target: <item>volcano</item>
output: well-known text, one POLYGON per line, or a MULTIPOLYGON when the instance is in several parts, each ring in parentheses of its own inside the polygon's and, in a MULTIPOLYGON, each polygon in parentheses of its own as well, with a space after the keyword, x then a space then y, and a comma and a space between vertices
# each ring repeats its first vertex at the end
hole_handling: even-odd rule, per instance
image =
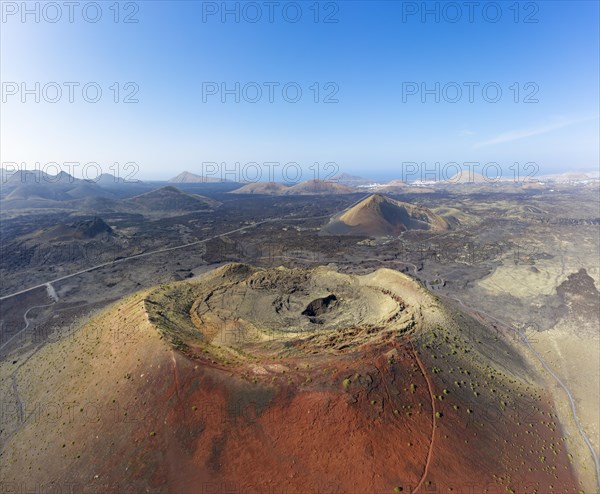
POLYGON ((407 492, 471 492, 577 492, 577 485, 552 402, 525 361, 507 341, 455 307, 439 300, 406 274, 383 268, 364 275, 344 274, 323 266, 312 269, 262 268, 231 263, 192 280, 160 285, 125 298, 95 317, 69 337, 44 347, 14 372, 13 386, 18 386, 23 403, 10 403, 10 393, 3 400, 2 461, 5 486, 20 485, 24 471, 31 486, 75 486, 78 492, 111 492, 117 484, 121 492, 344 493, 407 492))
POLYGON ((333 235, 354 235, 374 237, 396 236, 408 230, 419 230, 442 231, 449 229, 450 225, 445 219, 435 214, 429 209, 398 201, 379 194, 373 194, 340 215, 332 219, 323 229, 323 233, 333 235))

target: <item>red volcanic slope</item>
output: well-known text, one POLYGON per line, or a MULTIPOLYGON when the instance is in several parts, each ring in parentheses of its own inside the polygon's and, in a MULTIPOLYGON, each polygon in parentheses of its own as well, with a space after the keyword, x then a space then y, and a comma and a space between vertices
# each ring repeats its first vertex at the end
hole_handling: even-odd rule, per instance
MULTIPOLYGON (((354 493, 417 492, 422 493, 487 492, 577 492, 577 487, 552 406, 536 387, 489 370, 488 376, 468 356, 472 350, 442 331, 369 344, 347 353, 333 349, 312 354, 305 340, 292 344, 284 358, 237 364, 217 363, 210 354, 177 351, 158 334, 141 309, 145 294, 138 294, 116 306, 72 337, 44 348, 16 375, 27 410, 38 410, 37 415, 15 426, 2 451, 4 485, 21 485, 25 474, 30 485, 72 486, 75 482, 78 492, 109 492, 119 485, 119 492, 183 493, 354 493), (514 391, 506 403, 495 397, 504 395, 510 387, 514 391)), ((507 349, 497 342, 498 354, 507 349)))

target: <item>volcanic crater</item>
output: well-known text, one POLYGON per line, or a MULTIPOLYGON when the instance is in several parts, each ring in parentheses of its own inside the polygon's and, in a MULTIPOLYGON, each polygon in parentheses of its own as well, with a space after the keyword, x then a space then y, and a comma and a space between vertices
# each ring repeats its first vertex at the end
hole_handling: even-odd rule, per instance
POLYGON ((354 494, 377 492, 539 492, 576 492, 578 485, 553 404, 520 354, 501 337, 456 307, 436 297, 408 275, 384 268, 364 275, 344 274, 324 266, 311 269, 262 268, 230 263, 191 280, 162 285, 127 297, 88 322, 72 336, 42 349, 17 371, 16 379, 27 409, 46 398, 46 389, 53 389, 52 402, 76 404, 73 420, 4 423, 7 445, 3 453, 6 482, 16 482, 26 470, 32 483, 62 485, 68 480, 79 482, 86 492, 110 492, 106 485, 127 482, 131 492, 198 493, 198 486, 235 486, 229 492, 259 494, 268 492, 354 494), (100 412, 92 423, 84 417, 90 403, 100 412))
MULTIPOLYGON (((343 274, 324 267, 313 269, 289 269, 283 268, 259 269, 239 264, 216 270, 222 274, 203 277, 200 282, 160 287, 147 297, 147 308, 150 320, 176 344, 192 348, 204 345, 212 347, 226 347, 239 357, 248 352, 273 354, 288 347, 283 342, 316 346, 327 345, 332 336, 343 335, 343 349, 349 349, 374 337, 381 339, 386 335, 404 333, 414 325, 415 311, 397 291, 385 288, 373 282, 373 277, 343 274), (182 318, 185 324, 182 332, 182 318), (243 348, 245 352, 235 352, 243 348)), ((413 290, 419 286, 414 282, 413 290)))

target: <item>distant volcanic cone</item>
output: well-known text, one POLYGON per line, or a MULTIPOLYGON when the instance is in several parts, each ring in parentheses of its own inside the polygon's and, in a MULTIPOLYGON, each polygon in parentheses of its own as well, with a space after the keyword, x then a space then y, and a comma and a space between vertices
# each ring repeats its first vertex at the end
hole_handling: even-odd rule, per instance
POLYGON ((359 235, 377 237, 398 235, 406 230, 420 230, 443 231, 451 228, 446 220, 426 208, 398 201, 379 194, 374 194, 354 206, 339 216, 332 219, 329 224, 324 227, 323 233, 333 235, 359 235))

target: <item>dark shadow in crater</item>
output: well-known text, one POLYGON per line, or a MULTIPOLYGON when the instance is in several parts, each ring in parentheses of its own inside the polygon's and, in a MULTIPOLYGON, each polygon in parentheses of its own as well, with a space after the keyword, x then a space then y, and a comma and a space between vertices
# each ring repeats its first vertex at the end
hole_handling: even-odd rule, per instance
POLYGON ((335 294, 331 294, 326 297, 316 299, 308 304, 306 308, 302 313, 302 315, 307 316, 311 323, 319 324, 323 324, 324 320, 320 317, 327 313, 332 308, 337 304, 338 300, 335 294))

